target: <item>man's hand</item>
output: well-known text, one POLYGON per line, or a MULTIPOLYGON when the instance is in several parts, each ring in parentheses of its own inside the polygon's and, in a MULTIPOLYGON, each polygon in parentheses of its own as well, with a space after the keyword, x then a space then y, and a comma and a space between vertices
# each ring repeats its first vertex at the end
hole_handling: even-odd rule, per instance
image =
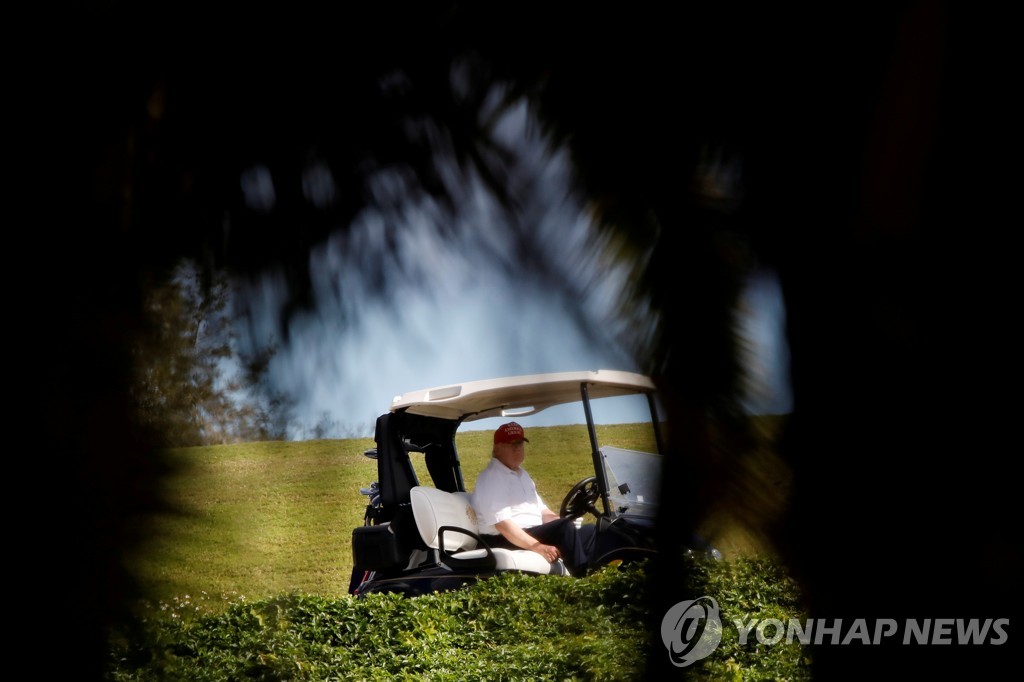
POLYGON ((508 520, 495 523, 495 528, 507 539, 513 544, 521 548, 531 550, 543 557, 549 562, 555 561, 561 557, 558 548, 550 545, 546 545, 537 540, 520 527, 513 522, 508 520))
POLYGON ((538 541, 532 546, 529 549, 537 553, 543 557, 549 562, 553 562, 560 558, 560 553, 557 547, 549 545, 545 545, 538 541))

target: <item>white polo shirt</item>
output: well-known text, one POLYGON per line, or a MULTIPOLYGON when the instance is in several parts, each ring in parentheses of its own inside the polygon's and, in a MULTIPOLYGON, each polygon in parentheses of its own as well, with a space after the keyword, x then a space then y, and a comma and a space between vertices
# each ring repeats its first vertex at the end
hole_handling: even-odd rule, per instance
POLYGON ((527 472, 521 467, 517 470, 509 469, 497 459, 492 457, 488 465, 477 478, 472 496, 472 503, 477 515, 479 534, 498 534, 494 524, 506 520, 511 520, 521 527, 528 528, 543 523, 541 512, 548 508, 538 494, 535 483, 527 472))

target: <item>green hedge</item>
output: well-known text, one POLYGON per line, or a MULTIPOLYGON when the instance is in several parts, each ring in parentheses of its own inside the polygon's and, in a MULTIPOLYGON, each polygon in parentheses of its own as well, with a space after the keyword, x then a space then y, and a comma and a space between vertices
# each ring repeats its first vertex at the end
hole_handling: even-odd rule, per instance
MULTIPOLYGON (((295 594, 249 603, 239 600, 220 613, 207 613, 187 600, 153 609, 152 613, 112 637, 109 680, 437 680, 631 680, 643 677, 647 637, 643 564, 605 568, 584 578, 505 574, 454 592, 411 598, 389 595, 326 597, 295 594)), ((798 645, 740 645, 731 618, 801 617, 797 589, 777 564, 768 559, 745 559, 716 562, 700 559, 695 562, 693 596, 713 595, 720 604, 724 626, 721 645, 712 655, 691 667, 699 678, 748 680, 809 679, 808 659, 798 645)))

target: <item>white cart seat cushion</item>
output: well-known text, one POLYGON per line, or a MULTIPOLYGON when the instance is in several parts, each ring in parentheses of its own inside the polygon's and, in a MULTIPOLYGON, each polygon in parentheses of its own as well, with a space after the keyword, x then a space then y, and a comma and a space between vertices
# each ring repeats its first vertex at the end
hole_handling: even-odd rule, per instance
MULTIPOLYGON (((469 493, 463 492, 448 493, 431 487, 418 486, 411 489, 410 497, 417 528, 423 541, 432 549, 440 549, 439 528, 446 526, 451 526, 478 534, 477 518, 469 493)), ((514 570, 532 573, 568 575, 568 571, 562 562, 549 563, 537 553, 527 550, 516 550, 504 548, 492 548, 497 570, 514 570)), ((470 535, 447 530, 444 534, 445 550, 457 559, 484 558, 487 549, 478 546, 477 541, 470 535)))
POLYGON ((514 570, 539 574, 569 575, 569 571, 561 561, 550 563, 537 553, 529 550, 513 550, 505 548, 496 548, 492 549, 495 556, 497 568, 501 570, 514 570))
MULTIPOLYGON (((470 503, 469 496, 464 493, 450 493, 429 487, 419 486, 412 488, 410 492, 411 503, 417 527, 421 537, 428 547, 440 550, 438 532, 442 526, 452 526, 465 529, 475 534, 477 530, 477 520, 475 511, 470 503)), ((446 551, 452 553, 462 550, 476 549, 477 543, 473 537, 465 534, 446 531, 444 537, 446 551)))

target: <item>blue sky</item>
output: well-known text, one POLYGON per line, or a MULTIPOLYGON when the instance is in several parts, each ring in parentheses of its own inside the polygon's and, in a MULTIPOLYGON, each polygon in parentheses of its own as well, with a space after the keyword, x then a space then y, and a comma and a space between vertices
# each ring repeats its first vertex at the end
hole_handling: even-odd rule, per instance
MULTIPOLYGON (((289 436, 300 440, 322 418, 331 423, 330 437, 371 436, 376 417, 387 410, 393 397, 409 391, 479 379, 557 371, 612 369, 634 371, 638 369, 618 341, 625 325, 645 324, 642 309, 628 322, 614 312, 627 279, 622 265, 608 256, 607 245, 589 219, 585 205, 572 192, 567 158, 542 143, 524 108, 512 111, 496 132, 521 150, 512 177, 530 183, 525 213, 530 216, 528 240, 539 256, 553 254, 576 291, 571 294, 507 265, 500 255, 518 248, 510 233, 525 226, 509 226, 475 178, 459 178, 462 203, 454 224, 441 222, 443 214, 428 198, 420 197, 401 175, 382 173, 370 187, 385 208, 370 208, 311 256, 317 307, 295 319, 290 329, 292 341, 270 364, 272 383, 297 398, 296 417, 302 423, 289 436), (389 289, 385 297, 374 296, 366 275, 374 270, 386 273, 389 289)), ((767 273, 758 273, 747 292, 741 329, 755 350, 749 361, 762 385, 751 395, 750 411, 778 413, 789 411, 786 352, 781 336, 784 310, 776 281, 767 273)), ((251 291, 266 317, 262 331, 257 317, 257 333, 271 338, 273 314, 281 297, 281 285, 268 275, 261 288, 251 291)), ((565 413, 556 412, 530 420, 534 425, 565 423, 565 413)))
MULTIPOLYGON (((401 283, 387 305, 381 302, 346 303, 345 322, 335 312, 340 303, 326 304, 297 320, 292 328, 293 344, 270 365, 275 383, 298 397, 297 416, 308 428, 325 416, 334 424, 334 437, 370 436, 376 417, 387 410, 393 397, 409 391, 479 379, 546 372, 603 369, 638 370, 627 354, 617 345, 614 333, 614 299, 608 291, 595 290, 588 301, 570 300, 529 279, 510 276, 499 268, 482 266, 471 257, 458 256, 445 262, 432 278, 401 283), (583 304, 595 321, 591 330, 581 328, 572 308, 583 304)), ((748 401, 751 412, 782 413, 789 412, 788 356, 782 335, 784 308, 777 282, 769 273, 758 273, 747 290, 741 328, 754 351, 749 363, 760 384, 748 401)), ((553 411, 533 418, 533 425, 565 424, 566 412, 553 411)), ((302 439, 301 428, 290 435, 302 439)), ((408 247, 424 251, 423 243, 408 247)))

